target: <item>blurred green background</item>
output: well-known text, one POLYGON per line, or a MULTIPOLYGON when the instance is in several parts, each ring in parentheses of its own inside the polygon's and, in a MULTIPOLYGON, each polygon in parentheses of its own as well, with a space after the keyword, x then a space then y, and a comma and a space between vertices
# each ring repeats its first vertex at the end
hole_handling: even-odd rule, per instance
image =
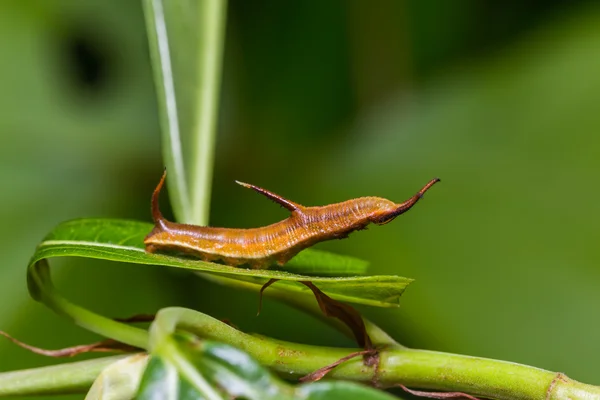
MULTIPOLYGON (((600 218, 600 188, 596 185, 600 162, 600 3, 587 1, 512 1, 500 2, 412 0, 297 2, 231 0, 229 6, 211 224, 234 227, 261 226, 285 217, 284 210, 233 183, 234 178, 260 185, 306 205, 320 205, 371 194, 403 201, 435 175, 443 179, 414 210, 388 225, 353 234, 349 240, 324 243, 318 247, 371 260, 373 274, 397 274, 417 279, 404 295, 400 309, 360 309, 407 346, 510 360, 562 372, 583 382, 599 384, 597 360, 600 355, 600 247, 597 243, 600 218)), ((97 339, 29 299, 25 281, 26 264, 37 242, 56 224, 70 218, 98 216, 149 220, 149 196, 162 170, 156 104, 141 5, 136 1, 6 0, 0 7, 0 177, 0 215, 5 227, 0 233, 0 328, 29 343, 48 348, 64 347, 97 339)), ((150 312, 167 305, 184 305, 230 320, 243 330, 263 333, 282 339, 329 345, 352 346, 351 341, 304 315, 268 300, 260 317, 255 318, 257 295, 210 284, 177 271, 85 260, 54 261, 56 286, 69 298, 96 311, 117 317, 150 312)), ((57 363, 0 340, 0 371, 57 363)))

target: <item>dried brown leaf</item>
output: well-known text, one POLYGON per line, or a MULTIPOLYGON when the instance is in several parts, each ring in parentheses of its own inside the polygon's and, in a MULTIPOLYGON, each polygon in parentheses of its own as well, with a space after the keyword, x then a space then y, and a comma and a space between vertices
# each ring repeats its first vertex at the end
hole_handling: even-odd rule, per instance
POLYGON ((94 343, 53 350, 44 349, 24 343, 6 333, 7 332, 0 331, 0 335, 5 337, 17 345, 34 353, 50 357, 60 358, 67 357, 72 357, 79 354, 91 352, 128 352, 139 351, 140 349, 109 339, 94 343))

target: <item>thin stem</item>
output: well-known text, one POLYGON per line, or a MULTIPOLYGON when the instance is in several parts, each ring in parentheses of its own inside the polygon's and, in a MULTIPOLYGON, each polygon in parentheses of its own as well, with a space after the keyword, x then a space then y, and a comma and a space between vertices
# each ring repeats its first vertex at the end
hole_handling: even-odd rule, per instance
MULTIPOLYGON (((275 284, 266 289, 262 295, 274 298, 311 315, 331 326, 350 338, 354 338, 352 332, 347 325, 335 318, 328 317, 323 313, 314 297, 309 294, 299 294, 278 288, 275 284)), ((386 346, 404 347, 392 338, 384 331, 368 319, 363 318, 366 330, 372 342, 375 346, 388 345, 386 346)), ((237 288, 244 288, 258 293, 263 285, 254 282, 237 280, 223 275, 205 274, 201 274, 205 279, 237 288)), ((257 297, 257 307, 258 305, 258 295, 257 297)))
POLYGON ((49 267, 46 259, 39 261, 28 268, 28 284, 30 293, 34 299, 40 301, 57 313, 66 317, 72 320, 78 325, 88 330, 110 339, 143 349, 146 349, 148 345, 148 333, 143 329, 138 328, 104 317, 72 303, 61 296, 54 288, 51 281, 49 267))
MULTIPOLYGON (((464 392, 478 396, 509 400, 520 399, 590 399, 600 397, 600 387, 584 384, 571 380, 564 375, 524 365, 503 361, 430 351, 391 347, 380 350, 381 363, 378 368, 365 366, 360 358, 351 360, 334 369, 328 376, 332 378, 356 381, 375 382, 383 386, 392 386, 401 382, 404 386, 436 390, 464 392)), ((230 344, 246 351, 260 363, 286 376, 301 376, 333 363, 357 349, 346 349, 304 345, 276 340, 264 337, 255 337, 239 331, 211 317, 192 310, 177 308, 166 308, 156 316, 176 321, 177 327, 191 332, 203 338, 230 344)))
MULTIPOLYGON (((379 352, 380 362, 378 366, 366 367, 361 359, 353 359, 333 369, 328 376, 332 378, 356 381, 375 382, 384 387, 401 383, 408 387, 469 393, 477 396, 501 399, 585 399, 600 398, 600 387, 587 385, 571 380, 564 375, 524 365, 489 359, 421 350, 402 348, 392 346, 384 346, 379 352)), ((153 325, 150 340, 146 331, 113 321, 72 304, 57 294, 52 288, 47 262, 43 260, 29 267, 28 276, 29 289, 35 299, 43 302, 58 313, 69 317, 82 326, 113 339, 142 348, 155 348, 165 336, 178 329, 186 330, 202 338, 215 340, 232 345, 247 352, 263 365, 286 376, 302 376, 333 363, 359 349, 349 349, 313 346, 248 335, 207 315, 192 310, 180 308, 167 308, 159 312, 153 325)))
POLYGON ((199 3, 198 8, 199 17, 198 24, 202 28, 200 34, 203 39, 199 41, 197 79, 197 92, 198 105, 193 132, 192 157, 190 166, 191 178, 190 182, 191 192, 191 223, 202 225, 208 224, 209 219, 210 201, 216 128, 218 115, 219 95, 221 79, 221 69, 226 20, 227 0, 204 0, 199 3))
POLYGON ((0 396, 11 396, 42 395, 76 393, 85 393, 90 387, 99 374, 108 366, 118 361, 131 356, 129 355, 121 355, 108 357, 38 368, 0 373, 0 396))
POLYGON ((201 399, 212 400, 220 400, 223 398, 217 391, 196 368, 191 361, 184 356, 176 349, 176 345, 172 342, 172 338, 166 336, 158 349, 152 353, 158 355, 172 364, 185 379, 202 395, 201 399))

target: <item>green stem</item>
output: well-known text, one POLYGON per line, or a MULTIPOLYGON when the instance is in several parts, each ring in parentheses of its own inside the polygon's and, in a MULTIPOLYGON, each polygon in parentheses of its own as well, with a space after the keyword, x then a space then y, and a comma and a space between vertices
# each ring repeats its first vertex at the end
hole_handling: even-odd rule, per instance
MULTIPOLYGON (((392 386, 400 383, 412 387, 435 390, 466 392, 478 396, 500 399, 591 399, 600 397, 600 387, 588 385, 569 379, 564 375, 520 364, 496 360, 430 351, 391 347, 380 350, 380 363, 378 371, 373 367, 366 367, 360 357, 351 360, 332 370, 328 377, 339 379, 368 382, 376 381, 383 386, 392 386)), ((189 331, 203 338, 217 340, 234 346, 246 351, 262 364, 286 376, 301 376, 333 363, 357 349, 344 349, 305 345, 252 336, 239 331, 211 317, 192 310, 179 308, 168 308, 160 311, 156 318, 168 320, 178 328, 189 331)))
POLYGON ((218 392, 205 378, 190 361, 177 350, 177 346, 173 343, 173 339, 169 336, 161 338, 162 342, 159 347, 153 349, 153 355, 158 355, 165 360, 166 360, 176 368, 182 376, 194 386, 202 396, 201 399, 212 400, 220 400, 223 398, 218 392))
MULTIPOLYGON (((338 379, 378 383, 383 386, 391 386, 401 383, 407 386, 426 389, 466 392, 478 396, 500 399, 600 399, 600 387, 587 385, 571 380, 564 375, 519 364, 489 359, 398 347, 392 344, 381 348, 379 368, 365 366, 361 358, 356 358, 344 363, 331 371, 329 377, 338 379)), ((158 313, 150 335, 144 330, 111 320, 70 303, 56 292, 51 283, 48 264, 44 259, 29 267, 28 278, 29 289, 33 298, 43 302, 58 313, 67 316, 83 327, 104 336, 145 349, 153 349, 166 336, 178 329, 183 329, 203 338, 215 340, 232 345, 246 351, 260 363, 286 376, 301 376, 333 363, 358 349, 346 349, 304 345, 245 334, 209 316, 192 310, 180 308, 166 308, 158 313)), ((56 390, 60 386, 51 386, 56 390)))
MULTIPOLYGON (((264 290, 263 295, 269 297, 274 298, 311 315, 331 326, 350 338, 354 338, 354 335, 347 325, 335 318, 328 317, 323 313, 314 297, 310 294, 300 294, 281 289, 275 284, 264 290)), ((242 288, 257 292, 261 289, 262 285, 254 282, 246 281, 242 281, 222 275, 218 275, 203 273, 197 273, 201 276, 208 280, 237 288, 242 288)), ((367 319, 363 318, 367 333, 371 339, 374 345, 385 345, 390 346, 403 347, 375 324, 367 319)))
POLYGON ((195 128, 193 134, 191 173, 190 185, 191 189, 191 222, 200 225, 207 225, 209 221, 210 200, 213 169, 216 124, 218 116, 219 97, 221 78, 221 69, 226 19, 227 0, 204 0, 199 3, 198 8, 199 15, 198 23, 202 28, 200 35, 204 39, 199 42, 200 48, 197 54, 199 61, 197 88, 198 109, 195 115, 195 128))
POLYGON ((0 396, 11 396, 42 395, 76 393, 85 393, 90 387, 96 378, 105 368, 114 363, 129 356, 129 355, 105 357, 96 359, 39 368, 0 373, 0 396))
MULTIPOLYGON (((275 287, 270 287, 263 293, 311 315, 329 325, 333 327, 354 340, 354 336, 349 327, 338 319, 326 316, 320 308, 315 298, 309 294, 305 295, 300 295, 275 287)), ((369 320, 363 317, 367 333, 375 346, 385 346, 403 347, 378 326, 369 320)))
POLYGON ((54 288, 51 281, 49 266, 47 260, 43 259, 34 264, 29 266, 27 275, 30 294, 34 299, 43 303, 58 314, 65 316, 73 321, 78 325, 88 330, 105 337, 110 338, 129 345, 144 349, 148 347, 148 334, 145 330, 121 323, 97 314, 70 302, 61 296, 54 288))

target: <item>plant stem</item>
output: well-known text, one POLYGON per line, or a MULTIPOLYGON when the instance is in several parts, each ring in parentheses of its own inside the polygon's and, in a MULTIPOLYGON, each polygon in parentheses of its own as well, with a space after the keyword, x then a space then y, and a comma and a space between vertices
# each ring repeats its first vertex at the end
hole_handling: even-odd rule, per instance
MULTIPOLYGON (((525 400, 542 399, 554 400, 563 399, 600 399, 600 387, 585 384, 569 379, 565 375, 509 362, 437 352, 402 348, 391 348, 380 350, 381 363, 376 374, 374 367, 366 367, 360 358, 353 359, 332 370, 328 377, 370 383, 375 382, 384 387, 401 383, 407 386, 425 389, 466 392, 477 396, 508 400, 521 399, 525 400)), ((216 339, 243 349, 264 365, 286 377, 300 376, 332 363, 355 350, 305 345, 252 336, 241 332, 211 317, 192 310, 180 308, 168 308, 160 311, 155 320, 161 324, 158 335, 178 329, 186 330, 206 339, 216 339)), ((85 391, 103 369, 125 356, 116 356, 49 367, 10 372, 0 374, 0 396, 13 395, 72 393, 85 391)))
POLYGON ((38 368, 0 373, 0 396, 65 394, 70 393, 85 393, 102 370, 108 366, 130 355, 120 355, 70 363, 38 368))
POLYGON ((171 338, 168 337, 163 339, 163 343, 157 348, 153 349, 153 355, 158 355, 176 368, 183 377, 190 382, 201 395, 201 399, 212 400, 221 400, 223 397, 219 395, 218 391, 213 387, 197 369, 190 360, 180 354, 171 338))
MULTIPOLYGON (((332 378, 355 381, 374 382, 384 387, 393 386, 400 383, 410 387, 438 390, 464 392, 478 396, 509 400, 520 399, 600 399, 600 387, 584 384, 569 379, 565 375, 515 363, 475 357, 398 347, 392 343, 379 349, 380 362, 378 368, 364 366, 362 358, 351 359, 332 370, 328 376, 332 378)), ((215 340, 235 346, 247 352, 263 365, 287 377, 305 375, 330 364, 358 350, 305 345, 245 334, 220 321, 196 311, 182 308, 165 308, 158 313, 150 335, 144 330, 111 320, 68 302, 52 288, 47 260, 41 260, 29 267, 28 274, 29 289, 33 298, 43 302, 58 313, 67 316, 83 327, 112 339, 146 349, 154 347, 164 335, 179 329, 185 330, 205 339, 215 340)), ((70 390, 71 386, 65 384, 65 389, 70 390)), ((50 386, 57 391, 57 386, 50 386)), ((4 378, 0 376, 0 384, 4 378)))
MULTIPOLYGON (((326 316, 320 308, 315 298, 310 294, 304 294, 294 293, 287 290, 281 289, 275 285, 273 285, 263 292, 263 296, 274 298, 311 315, 331 326, 350 338, 355 338, 348 326, 337 319, 326 316)), ((227 276, 202 273, 196 273, 208 280, 221 284, 253 291, 258 293, 262 286, 262 284, 246 281, 241 281, 227 276)), ((384 331, 368 319, 363 318, 367 332, 371 340, 374 345, 383 345, 404 347, 392 338, 384 331)))
POLYGON ((27 277, 29 290, 31 295, 34 299, 43 303, 58 314, 65 316, 73 321, 78 325, 84 328, 107 338, 113 339, 123 343, 143 349, 146 349, 148 344, 148 334, 146 330, 125 324, 102 316, 70 302, 61 296, 54 288, 51 281, 49 267, 47 260, 43 259, 32 265, 28 269, 28 273, 27 277))
MULTIPOLYGON (((524 365, 503 361, 438 352, 391 347, 381 349, 379 368, 365 366, 361 358, 353 359, 332 370, 328 377, 353 381, 374 382, 386 387, 401 383, 405 386, 436 390, 465 392, 478 396, 509 400, 520 399, 600 399, 600 387, 585 384, 569 379, 564 375, 524 365)), ((305 345, 252 336, 239 331, 211 317, 192 310, 177 308, 168 308, 160 311, 157 317, 177 321, 177 327, 191 332, 203 338, 230 344, 246 351, 261 363, 287 377, 304 375, 331 364, 350 353, 358 350, 305 345)))
POLYGON ((227 0, 203 0, 198 5, 198 23, 202 28, 200 34, 203 39, 199 41, 199 48, 197 54, 199 67, 197 71, 197 92, 198 107, 195 117, 195 128, 193 134, 193 139, 190 170, 191 174, 190 186, 191 190, 191 223, 202 225, 207 225, 209 221, 210 200, 213 169, 213 163, 221 77, 221 70, 226 18, 227 0))

